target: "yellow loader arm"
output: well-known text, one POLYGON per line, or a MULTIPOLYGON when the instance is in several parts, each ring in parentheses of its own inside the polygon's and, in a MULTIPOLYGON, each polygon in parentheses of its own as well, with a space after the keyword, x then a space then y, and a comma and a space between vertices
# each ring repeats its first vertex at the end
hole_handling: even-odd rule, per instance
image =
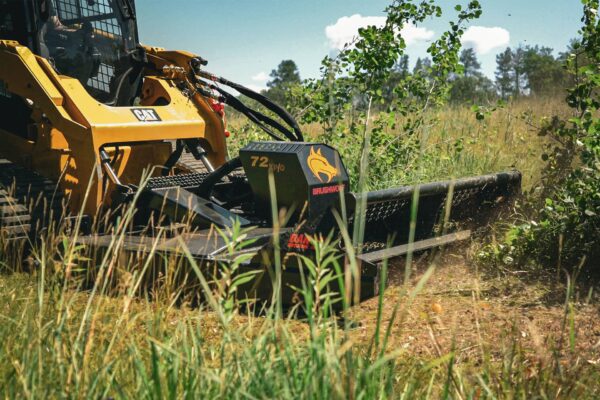
POLYGON ((181 86, 193 55, 185 52, 167 51, 156 48, 147 48, 149 64, 154 68, 146 68, 138 107, 115 107, 104 104, 93 98, 78 80, 58 74, 48 60, 34 54, 28 48, 11 41, 0 41, 0 79, 8 96, 19 96, 32 110, 26 136, 0 129, 0 154, 7 159, 41 173, 46 177, 59 181, 61 188, 70 198, 72 210, 83 208, 86 213, 93 215, 99 209, 108 188, 102 188, 99 151, 103 148, 116 163, 112 166, 123 184, 138 184, 146 170, 164 165, 172 151, 170 140, 183 139, 201 139, 211 164, 218 167, 225 162, 226 154, 225 128, 222 116, 213 110, 210 100, 197 93, 185 94, 181 86), (92 183, 88 201, 83 204, 88 183, 92 183))

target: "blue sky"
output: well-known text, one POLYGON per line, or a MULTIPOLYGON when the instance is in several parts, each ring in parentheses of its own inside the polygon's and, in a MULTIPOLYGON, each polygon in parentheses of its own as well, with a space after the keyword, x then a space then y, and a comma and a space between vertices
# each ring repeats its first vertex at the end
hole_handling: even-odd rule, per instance
MULTIPOLYGON (((232 80, 257 88, 264 87, 268 74, 282 59, 293 59, 298 65, 303 78, 318 77, 320 60, 327 54, 332 54, 345 38, 351 37, 357 26, 382 22, 385 15, 384 9, 392 0, 169 0, 138 0, 137 5, 141 40, 144 44, 194 52, 209 60, 209 70, 232 80)), ((466 45, 476 47, 485 73, 491 77, 495 69, 495 55, 508 45, 537 44, 551 47, 561 52, 571 39, 577 36, 582 8, 579 0, 481 0, 484 13, 468 33, 466 45)), ((424 57, 428 39, 434 38, 446 29, 448 20, 454 13, 452 9, 455 1, 442 0, 438 3, 447 8, 442 20, 429 21, 408 31, 409 43, 408 52, 413 63, 419 55, 424 57)), ((465 4, 465 0, 457 2, 465 4)))

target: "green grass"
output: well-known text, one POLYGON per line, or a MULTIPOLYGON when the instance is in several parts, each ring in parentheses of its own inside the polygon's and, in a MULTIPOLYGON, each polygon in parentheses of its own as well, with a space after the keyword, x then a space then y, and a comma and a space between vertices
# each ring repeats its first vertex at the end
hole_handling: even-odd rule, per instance
MULTIPOLYGON (((95 281, 87 281, 89 263, 71 235, 60 229, 35 245, 37 262, 29 273, 19 273, 21 262, 5 241, 0 249, 0 396, 7 398, 237 398, 250 399, 283 398, 363 399, 380 398, 453 398, 462 399, 505 398, 591 398, 600 396, 600 370, 595 359, 585 357, 600 348, 580 333, 579 326, 586 323, 574 291, 565 289, 564 301, 551 305, 553 321, 559 321, 553 338, 524 340, 527 323, 485 326, 476 305, 485 300, 478 271, 470 269, 477 287, 469 290, 466 300, 439 293, 457 284, 460 290, 467 285, 462 276, 451 279, 444 266, 455 268, 450 258, 422 259, 412 281, 399 283, 394 274, 404 275, 404 265, 390 264, 391 288, 368 304, 343 312, 344 319, 332 317, 325 298, 307 282, 300 295, 306 306, 302 318, 282 318, 273 307, 260 316, 244 315, 230 302, 231 282, 213 283, 227 275, 210 276, 192 263, 187 263, 187 273, 204 284, 194 289, 210 301, 193 308, 181 285, 180 260, 158 272, 152 269, 147 257, 124 260, 119 257, 95 258, 95 281), (428 310, 432 295, 447 310, 460 304, 466 306, 455 313, 460 317, 470 312, 476 316, 468 349, 475 348, 473 356, 465 360, 460 320, 449 326, 436 307, 428 310), (414 352, 402 342, 421 338, 420 346, 430 352, 414 352), (149 279, 159 277, 159 284, 145 286, 149 279)), ((467 108, 444 109, 435 115, 440 122, 429 130, 418 166, 388 164, 389 173, 369 182, 372 187, 490 172, 515 166, 524 171, 528 186, 538 177, 540 141, 529 124, 554 111, 555 103, 523 102, 509 106, 480 123, 467 108)), ((329 271, 344 270, 345 266, 327 257, 332 245, 323 243, 323 258, 306 273, 307 281, 321 279, 329 271)), ((308 128, 310 138, 344 145, 343 137, 323 138, 315 127, 308 128)), ((123 232, 117 232, 113 250, 117 255, 123 232)), ((508 294, 497 297, 515 299, 514 286, 507 286, 508 294)), ((359 161, 349 159, 354 147, 347 147, 345 161, 351 164, 359 161)), ((374 146, 373 162, 386 156, 375 152, 384 148, 374 146)), ((518 293, 527 292, 527 286, 519 286, 518 293)), ((514 309, 518 315, 526 306, 514 309)))
MULTIPOLYGON (((418 133, 419 149, 406 154, 402 144, 407 140, 402 128, 404 120, 398 118, 394 129, 387 128, 382 134, 372 139, 369 167, 368 188, 373 190, 394 186, 492 173, 516 168, 523 173, 525 191, 531 188, 539 181, 542 164, 543 145, 547 143, 544 138, 538 137, 539 128, 548 116, 556 115, 565 116, 569 111, 562 99, 524 98, 506 105, 486 115, 484 121, 477 120, 475 112, 468 106, 460 105, 427 111, 424 125, 418 133)), ((353 187, 356 191, 360 170, 360 160, 362 137, 358 137, 342 124, 336 134, 325 134, 319 125, 305 126, 305 140, 328 143, 339 150, 350 174, 353 187)), ((235 117, 230 122, 230 129, 233 135, 230 141, 230 154, 236 154, 239 148, 253 140, 265 140, 265 136, 246 123, 244 119, 235 117)))
MULTIPOLYGON (((452 348, 433 357, 419 357, 404 349, 385 344, 385 336, 390 326, 383 322, 380 328, 381 339, 376 346, 375 336, 365 338, 363 344, 356 342, 354 330, 341 328, 330 319, 318 319, 309 323, 237 315, 222 325, 214 310, 182 308, 128 297, 96 296, 87 309, 88 293, 75 291, 55 291, 44 287, 39 272, 36 279, 28 275, 14 274, 0 278, 1 319, 0 330, 0 392, 5 397, 58 398, 369 398, 592 398, 600 393, 600 370, 576 356, 562 357, 559 353, 569 351, 568 340, 564 348, 545 360, 521 343, 521 330, 503 332, 504 341, 509 344, 500 355, 490 349, 484 351, 478 362, 456 361, 452 348)), ((401 321, 411 311, 410 301, 419 295, 419 284, 401 297, 396 318, 401 321)))

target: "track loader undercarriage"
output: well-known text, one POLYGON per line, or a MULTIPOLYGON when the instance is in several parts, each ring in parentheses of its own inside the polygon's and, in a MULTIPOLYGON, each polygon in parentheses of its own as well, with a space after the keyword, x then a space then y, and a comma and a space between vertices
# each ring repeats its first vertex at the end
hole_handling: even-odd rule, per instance
POLYGON ((0 20, 27 20, 34 29, 25 32, 14 27, 0 26, 0 156, 7 158, 0 163, 0 229, 5 239, 35 234, 58 215, 63 193, 70 214, 95 216, 132 208, 137 211, 117 250, 110 229, 78 238, 80 244, 97 249, 192 258, 202 266, 232 263, 243 256, 242 271, 264 271, 240 293, 249 297, 270 298, 273 287, 269 268, 282 264, 284 305, 294 302, 293 286, 300 287, 302 264, 298 255, 315 258, 314 238, 321 236, 343 237, 357 226, 363 238, 353 245, 342 239, 348 255, 355 254, 359 270, 352 279, 360 281, 358 299, 373 297, 379 288, 379 261, 468 238, 470 230, 486 225, 502 206, 509 204, 520 191, 521 175, 516 171, 446 182, 396 188, 361 194, 351 193, 344 163, 336 150, 324 144, 305 142, 299 124, 284 110, 260 94, 205 71, 206 61, 193 54, 138 45, 134 3, 128 0, 20 1, 0 5, 0 20), (226 138, 228 134, 223 105, 233 107, 261 128, 273 141, 249 143, 234 158, 227 158, 226 138), (269 114, 252 109, 223 88, 231 87, 261 105, 269 114), (46 215, 38 207, 27 207, 25 200, 37 196, 44 199, 46 215), (245 247, 232 246, 236 229, 244 229, 245 247))

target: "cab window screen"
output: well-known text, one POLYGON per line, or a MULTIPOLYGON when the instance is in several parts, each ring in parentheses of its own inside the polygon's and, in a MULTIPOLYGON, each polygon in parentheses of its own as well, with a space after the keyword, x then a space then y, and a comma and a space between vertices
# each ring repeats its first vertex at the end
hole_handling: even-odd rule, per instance
POLYGON ((131 91, 136 89, 128 87, 127 75, 132 69, 132 55, 137 46, 137 35, 134 21, 125 19, 117 0, 51 0, 50 16, 47 28, 41 39, 48 48, 48 57, 60 73, 76 78, 83 84, 91 95, 101 102, 108 104, 114 104, 122 90, 131 91))
POLYGON ((86 0, 58 0, 56 5, 59 18, 66 24, 76 24, 84 21, 90 21, 96 30, 113 35, 122 36, 121 27, 117 18, 116 19, 115 11, 108 0, 95 0, 92 5, 86 0))

